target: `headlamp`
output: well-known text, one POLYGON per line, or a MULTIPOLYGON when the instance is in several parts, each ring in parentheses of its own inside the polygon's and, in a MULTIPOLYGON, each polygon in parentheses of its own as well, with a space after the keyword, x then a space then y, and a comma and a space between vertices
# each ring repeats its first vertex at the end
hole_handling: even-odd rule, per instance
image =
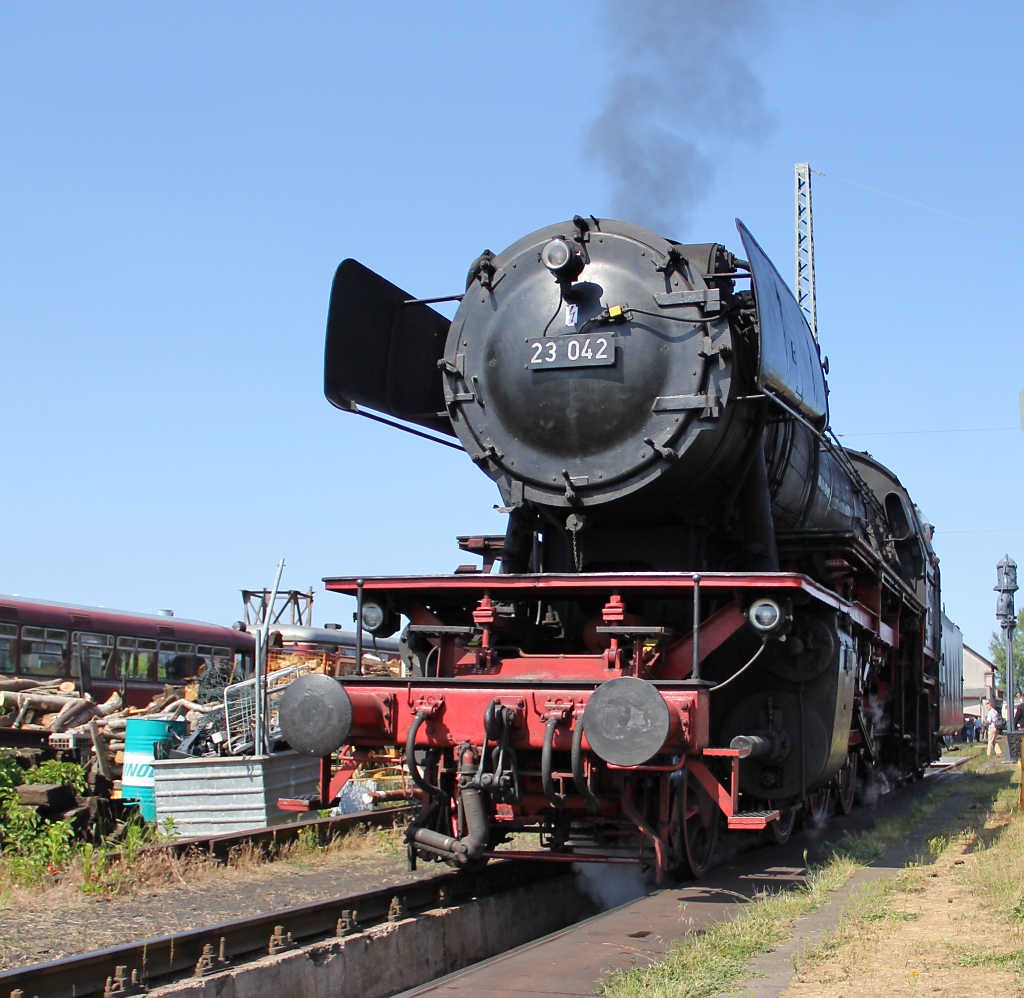
POLYGON ((781 629, 785 622, 785 616, 782 608, 775 600, 768 598, 761 598, 753 602, 748 611, 748 618, 751 624, 755 629, 763 634, 770 634, 781 629))

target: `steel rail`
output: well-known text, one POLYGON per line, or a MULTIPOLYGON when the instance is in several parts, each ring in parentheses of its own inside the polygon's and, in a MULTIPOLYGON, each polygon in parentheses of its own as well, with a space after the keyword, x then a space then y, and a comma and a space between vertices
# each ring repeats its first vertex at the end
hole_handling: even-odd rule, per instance
POLYGON ((298 942, 339 935, 339 921, 346 916, 357 921, 359 930, 435 908, 452 906, 479 896, 497 893, 553 876, 549 865, 510 859, 490 863, 478 873, 452 872, 428 879, 408 881, 271 912, 0 972, 0 995, 6 996, 19 990, 34 998, 88 998, 95 995, 139 993, 159 978, 193 974, 204 953, 222 955, 229 963, 241 957, 254 959, 295 946, 298 942))

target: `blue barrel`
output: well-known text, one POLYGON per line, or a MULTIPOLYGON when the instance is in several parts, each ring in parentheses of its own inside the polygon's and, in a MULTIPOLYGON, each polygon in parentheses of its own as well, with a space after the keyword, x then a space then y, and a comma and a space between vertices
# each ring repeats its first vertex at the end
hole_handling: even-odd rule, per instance
POLYGON ((156 821, 156 808, 154 790, 154 773, 153 762, 155 757, 166 757, 166 751, 172 744, 172 734, 182 737, 187 734, 188 726, 186 720, 175 720, 140 718, 129 718, 126 723, 125 746, 122 779, 122 798, 126 800, 139 800, 140 812, 147 821, 156 821))

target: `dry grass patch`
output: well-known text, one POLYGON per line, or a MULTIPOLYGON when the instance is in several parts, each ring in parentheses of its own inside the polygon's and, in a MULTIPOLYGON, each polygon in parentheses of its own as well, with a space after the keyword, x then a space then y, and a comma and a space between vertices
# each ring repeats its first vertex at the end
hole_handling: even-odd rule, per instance
POLYGON ((1016 805, 1019 787, 1006 768, 991 770, 984 764, 967 778, 976 796, 951 825, 949 834, 929 841, 929 862, 913 865, 892 879, 867 887, 854 898, 840 928, 799 964, 793 983, 782 993, 787 998, 866 998, 882 994, 945 998, 1020 994, 1024 964, 1024 819, 1016 805))
POLYGON ((85 845, 74 854, 63 869, 39 882, 4 877, 4 860, 0 855, 0 911, 36 902, 44 895, 55 903, 77 892, 126 897, 135 893, 162 889, 191 888, 214 882, 271 874, 274 863, 281 863, 291 868, 312 869, 328 864, 377 856, 395 857, 404 853, 404 822, 394 827, 357 826, 321 841, 320 832, 312 827, 300 830, 297 839, 272 851, 246 842, 233 847, 223 861, 199 849, 179 855, 159 848, 144 848, 144 841, 126 849, 123 843, 115 844, 109 852, 102 846, 85 845))
MULTIPOLYGON (((728 990, 748 975, 747 967, 752 957, 770 951, 790 936, 796 919, 822 906, 856 871, 880 856, 888 846, 904 840, 929 812, 955 791, 949 784, 940 784, 903 817, 880 822, 873 831, 856 836, 847 832, 833 848, 830 858, 818 868, 809 871, 804 886, 787 891, 770 894, 745 906, 734 919, 714 924, 704 933, 685 936, 674 945, 664 960, 648 967, 637 967, 614 974, 602 987, 601 994, 613 998, 705 998, 728 990)), ((894 910, 890 917, 897 921, 906 921, 894 910)))

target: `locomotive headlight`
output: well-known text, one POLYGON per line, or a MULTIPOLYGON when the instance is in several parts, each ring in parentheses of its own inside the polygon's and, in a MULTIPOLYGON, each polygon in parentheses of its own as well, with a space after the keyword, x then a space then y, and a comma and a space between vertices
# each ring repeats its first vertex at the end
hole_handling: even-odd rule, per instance
POLYGON ((362 607, 361 620, 363 629, 377 637, 388 637, 396 632, 398 624, 397 615, 388 607, 372 602, 365 602, 362 607))
POLYGON ((782 607, 774 600, 767 598, 761 598, 753 602, 748 611, 748 618, 752 626, 764 635, 779 631, 785 622, 785 616, 782 607))
POLYGON ((540 251, 540 262, 560 281, 573 281, 583 269, 584 262, 579 252, 562 237, 555 237, 548 241, 540 251))

